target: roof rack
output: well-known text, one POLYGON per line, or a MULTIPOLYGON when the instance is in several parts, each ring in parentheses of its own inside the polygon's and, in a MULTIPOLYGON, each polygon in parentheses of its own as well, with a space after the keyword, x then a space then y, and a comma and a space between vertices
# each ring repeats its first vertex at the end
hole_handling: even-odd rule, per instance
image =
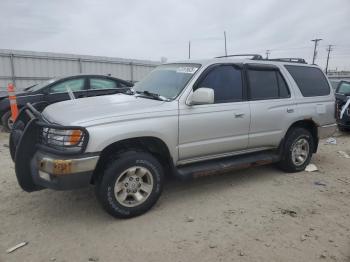
POLYGON ((236 54, 234 55, 219 56, 214 58, 220 58, 235 57, 248 56, 253 57, 250 59, 255 60, 260 60, 264 58, 261 55, 257 54, 236 54))
POLYGON ((273 61, 290 62, 295 63, 301 63, 306 64, 308 63, 304 60, 306 59, 300 58, 274 58, 270 59, 266 59, 266 60, 273 61))
POLYGON ((267 59, 258 54, 234 54, 236 55, 219 56, 214 58, 219 58, 236 57, 252 57, 249 59, 253 60, 257 60, 272 61, 288 62, 295 63, 300 63, 307 64, 307 62, 302 58, 275 58, 267 59))

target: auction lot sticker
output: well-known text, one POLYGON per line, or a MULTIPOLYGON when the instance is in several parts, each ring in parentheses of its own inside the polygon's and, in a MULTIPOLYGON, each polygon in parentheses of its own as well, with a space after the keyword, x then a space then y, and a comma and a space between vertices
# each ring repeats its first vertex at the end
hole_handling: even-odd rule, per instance
POLYGON ((198 67, 180 67, 175 71, 178 73, 182 73, 193 74, 197 71, 198 67))

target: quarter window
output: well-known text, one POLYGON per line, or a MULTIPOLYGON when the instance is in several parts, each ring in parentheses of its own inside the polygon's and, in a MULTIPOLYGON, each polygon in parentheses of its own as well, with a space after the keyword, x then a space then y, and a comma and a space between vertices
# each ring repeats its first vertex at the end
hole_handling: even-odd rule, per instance
POLYGON ((68 92, 68 88, 69 89, 74 92, 80 91, 84 90, 84 79, 82 78, 78 78, 80 79, 73 79, 61 82, 57 84, 52 86, 50 89, 50 93, 55 93, 68 92))
POLYGON ((90 81, 90 89, 110 89, 117 88, 117 83, 115 81, 108 79, 91 78, 90 81))
POLYGON ((242 92, 242 77, 241 70, 231 65, 222 65, 216 67, 209 72, 201 81, 197 86, 197 88, 203 87, 212 88, 214 91, 214 103, 224 103, 236 101, 241 101, 243 97, 242 92))
POLYGON ((293 78, 298 86, 301 92, 304 97, 319 96, 324 96, 330 94, 330 88, 326 78, 322 72, 319 68, 302 66, 284 65, 293 78))

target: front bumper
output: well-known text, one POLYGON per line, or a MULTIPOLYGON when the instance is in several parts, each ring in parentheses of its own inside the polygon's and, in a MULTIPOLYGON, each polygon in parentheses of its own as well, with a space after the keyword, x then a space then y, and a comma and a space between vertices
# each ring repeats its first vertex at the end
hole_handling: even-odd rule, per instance
POLYGON ((320 139, 329 137, 333 135, 336 132, 337 128, 337 124, 335 123, 333 124, 326 125, 320 126, 318 128, 318 136, 320 139))
POLYGON ((18 182, 22 189, 28 192, 36 191, 45 188, 49 188, 57 190, 67 190, 85 187, 89 185, 96 166, 99 159, 99 153, 82 153, 60 152, 42 144, 40 137, 44 126, 50 126, 50 123, 46 123, 38 114, 37 118, 28 108, 22 109, 17 119, 11 132, 9 142, 11 155, 15 163, 15 169, 18 182))
POLYGON ((93 173, 99 159, 99 154, 83 154, 79 156, 71 157, 56 155, 41 151, 37 151, 34 155, 30 162, 30 171, 34 184, 45 188, 49 188, 57 190, 68 190, 86 187, 90 184, 93 173))

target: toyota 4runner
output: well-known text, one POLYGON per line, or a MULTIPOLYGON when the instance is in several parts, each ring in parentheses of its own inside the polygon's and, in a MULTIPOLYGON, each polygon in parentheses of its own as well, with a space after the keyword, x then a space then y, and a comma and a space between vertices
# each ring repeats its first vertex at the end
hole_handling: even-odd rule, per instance
POLYGON ((10 152, 15 164, 16 175, 20 186, 27 192, 48 188, 59 190, 69 190, 94 185, 98 199, 106 211, 116 217, 126 218, 143 214, 153 206, 160 196, 166 176, 172 175, 185 179, 209 175, 238 168, 274 163, 287 172, 301 172, 309 163, 313 153, 317 152, 319 139, 335 132, 335 99, 326 76, 317 66, 283 60, 279 61, 255 59, 216 58, 218 59, 178 62, 159 66, 127 93, 65 101, 48 106, 40 114, 40 106, 29 104, 21 110, 10 136, 10 152))

